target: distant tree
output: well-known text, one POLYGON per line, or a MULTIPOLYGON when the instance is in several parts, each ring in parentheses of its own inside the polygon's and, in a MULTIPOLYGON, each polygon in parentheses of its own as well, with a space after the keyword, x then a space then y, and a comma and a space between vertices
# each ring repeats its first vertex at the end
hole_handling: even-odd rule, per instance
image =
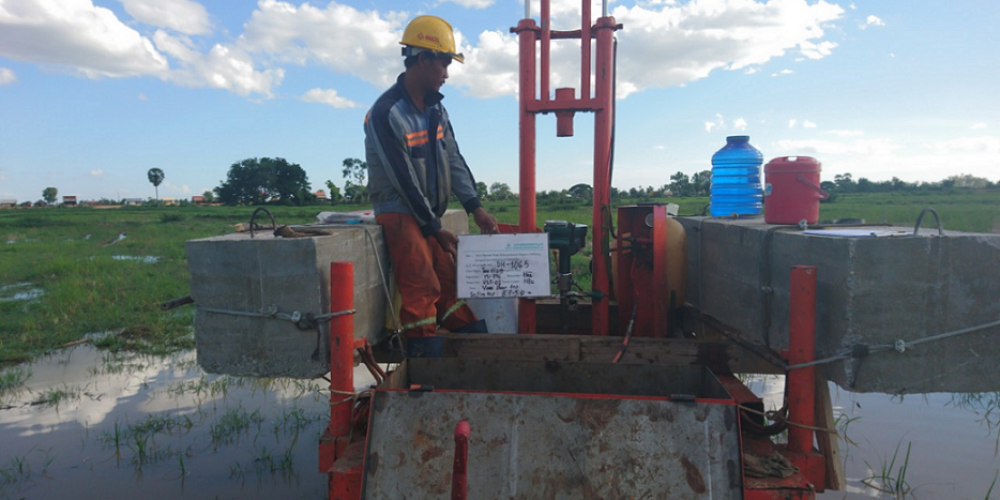
POLYGON ((476 182, 475 188, 476 186, 477 197, 481 200, 487 199, 488 195, 488 188, 485 182, 476 182))
POLYGON ((48 204, 56 203, 58 191, 56 187, 48 187, 43 190, 42 194, 43 200, 48 204))
POLYGON ((163 171, 159 168, 152 168, 147 172, 147 176, 150 183, 154 185, 157 200, 159 199, 158 194, 158 186, 164 181, 165 175, 163 171))
POLYGON ((669 184, 671 192, 675 196, 690 196, 692 189, 690 180, 687 175, 679 171, 670 177, 671 183, 669 184))
POLYGON ((345 158, 342 163, 342 174, 347 180, 345 184, 344 194, 351 197, 352 203, 363 203, 368 201, 368 197, 366 179, 368 170, 366 162, 356 158, 345 158))
POLYGON ((973 176, 969 174, 961 174, 959 175, 954 175, 950 176, 945 180, 950 180, 954 181, 953 186, 961 188, 980 188, 989 187, 991 183, 988 179, 980 177, 973 176))
POLYGON ((850 173, 846 173, 844 174, 839 174, 835 175, 834 180, 837 186, 838 191, 846 193, 853 192, 856 190, 856 185, 850 173))
POLYGON ((337 204, 343 200, 343 196, 339 187, 335 185, 332 181, 328 180, 325 183, 329 191, 328 198, 331 204, 337 204))
POLYGON ((568 189, 567 192, 572 197, 587 201, 592 201, 594 190, 589 184, 581 183, 573 186, 568 189))
POLYGON ((44 200, 38 200, 34 202, 33 207, 45 207, 49 204, 44 200))
POLYGON ((490 186, 490 190, 489 195, 491 199, 500 200, 506 200, 512 198, 513 196, 509 186, 505 183, 495 182, 490 186))
POLYGON ((215 200, 214 192, 206 190, 202 195, 203 197, 203 201, 206 203, 213 203, 215 200))
POLYGON ((708 196, 710 193, 712 175, 710 170, 704 170, 694 174, 691 179, 691 186, 693 196, 708 196))
POLYGON ((300 205, 312 203, 313 197, 307 175, 300 165, 290 163, 283 158, 265 158, 253 158, 232 164, 225 180, 214 191, 219 201, 228 205, 258 205, 268 203, 278 203, 288 205, 300 205))

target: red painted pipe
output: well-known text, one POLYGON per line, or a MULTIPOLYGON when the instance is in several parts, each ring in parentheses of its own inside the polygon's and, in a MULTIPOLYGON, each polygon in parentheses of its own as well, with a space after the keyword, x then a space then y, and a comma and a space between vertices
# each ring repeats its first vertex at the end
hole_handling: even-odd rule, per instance
POLYGON ((452 495, 452 500, 465 500, 467 497, 467 479, 468 445, 471 431, 468 421, 463 420, 457 424, 454 434, 455 446, 455 454, 453 470, 452 495))
MULTIPOLYGON (((815 361, 816 344, 815 333, 816 315, 816 294, 817 272, 815 266, 793 266, 791 271, 790 304, 789 364, 794 365, 815 361)), ((815 426, 815 384, 816 370, 815 366, 790 370, 787 375, 789 422, 811 427, 815 426)), ((792 451, 807 453, 813 449, 813 430, 795 425, 788 425, 788 448, 792 451)))
MULTIPOLYGON (((328 429, 333 437, 340 437, 350 435, 352 404, 343 401, 348 397, 344 393, 354 392, 353 374, 354 324, 352 313, 332 317, 330 324, 330 359, 331 403, 339 403, 331 405, 331 416, 328 429)), ((354 273, 353 264, 349 262, 332 262, 330 268, 330 312, 354 310, 354 273)))
MULTIPOLYGON (((610 284, 608 278, 609 252, 608 246, 610 231, 608 221, 610 217, 610 184, 609 180, 613 110, 613 35, 615 28, 615 21, 613 17, 603 17, 598 19, 596 27, 595 88, 595 97, 593 109, 595 114, 593 226, 592 251, 593 259, 592 290, 606 295, 610 294, 610 284)), ((606 297, 602 299, 594 298, 592 309, 592 334, 597 335, 609 335, 609 301, 606 297)))
MULTIPOLYGON (((537 26, 532 19, 527 18, 520 21, 516 29, 519 37, 519 99, 520 103, 519 142, 519 218, 520 232, 535 232, 536 224, 536 175, 535 171, 536 151, 536 116, 528 107, 536 102, 536 38, 537 26)), ((518 333, 536 333, 535 302, 521 298, 518 311, 518 333)))
POLYGON ((541 26, 541 40, 540 55, 541 61, 540 72, 540 97, 543 102, 550 102, 550 79, 550 62, 551 30, 550 7, 550 0, 541 0, 540 24, 541 26))
POLYGON ((592 21, 591 4, 589 0, 582 1, 581 32, 581 88, 580 99, 584 101, 589 101, 591 97, 591 84, 590 80, 591 74, 591 25, 592 21))

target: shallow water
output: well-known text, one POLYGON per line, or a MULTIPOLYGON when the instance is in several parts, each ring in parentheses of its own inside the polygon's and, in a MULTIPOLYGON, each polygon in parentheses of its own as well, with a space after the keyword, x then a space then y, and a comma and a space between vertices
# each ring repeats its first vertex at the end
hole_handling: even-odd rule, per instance
MULTIPOLYGON (((329 418, 328 393, 323 390, 324 380, 256 379, 207 375, 196 366, 194 351, 168 357, 108 355, 83 344, 4 372, 4 379, 29 377, 20 389, 0 393, 0 498, 81 498, 129 498, 168 499, 185 498, 325 498, 325 475, 318 473, 318 439, 329 418)), ((359 386, 372 381, 366 373, 359 373, 359 386)))
MULTIPOLYGON (((840 450, 848 486, 845 491, 830 491, 817 496, 823 500, 844 499, 857 500, 871 498, 959 499, 986 499, 995 477, 1000 473, 999 438, 997 426, 1000 421, 1000 393, 953 394, 941 393, 895 397, 883 394, 863 394, 844 391, 831 383, 830 387, 835 417, 839 417, 838 429, 841 433, 840 450), (892 492, 895 480, 902 476, 904 485, 902 495, 892 492), (910 451, 908 461, 906 457, 908 446, 910 451), (881 493, 877 488, 888 490, 881 493)), ((784 378, 779 376, 765 376, 748 383, 749 387, 764 398, 766 409, 780 408, 784 387, 784 378)), ((993 490, 990 498, 1000 498, 1000 484, 993 490)))
MULTIPOLYGON (((0 373, 4 386, 17 385, 15 390, 0 390, 0 499, 75 497, 173 499, 326 498, 325 475, 318 472, 318 439, 329 417, 328 396, 322 380, 256 379, 207 375, 196 365, 194 351, 167 357, 109 355, 83 344, 0 373), (16 378, 27 378, 23 385, 8 382, 16 378)), ((848 393, 831 386, 836 414, 853 420, 840 428, 852 444, 841 443, 849 489, 820 495, 821 499, 901 498, 866 485, 880 485, 883 468, 890 479, 898 478, 908 445, 911 449, 904 480, 913 499, 984 499, 1000 467, 996 424, 1000 418, 998 393, 971 395, 941 394, 895 398, 885 395, 848 393), (895 466, 888 468, 895 451, 895 466)), ((769 409, 779 407, 784 381, 781 377, 756 377, 750 383, 769 409)), ((358 388, 371 383, 371 377, 360 367, 355 374, 358 388)))

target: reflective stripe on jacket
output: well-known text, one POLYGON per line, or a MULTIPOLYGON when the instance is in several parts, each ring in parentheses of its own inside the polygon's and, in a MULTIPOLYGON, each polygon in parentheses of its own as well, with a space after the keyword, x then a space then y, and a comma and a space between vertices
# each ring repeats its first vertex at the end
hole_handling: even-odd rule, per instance
POLYGON ((434 235, 441 227, 440 218, 447 208, 450 196, 453 192, 469 214, 482 205, 476 194, 475 180, 459 150, 447 112, 440 103, 443 96, 436 92, 424 98, 429 113, 421 111, 407 93, 401 73, 394 85, 379 97, 365 118, 365 145, 368 170, 368 194, 378 213, 379 207, 403 206, 415 218, 425 236, 434 235), (427 154, 437 154, 436 190, 430 192, 429 186, 435 185, 427 169, 427 154), (436 129, 428 135, 430 126, 436 129))

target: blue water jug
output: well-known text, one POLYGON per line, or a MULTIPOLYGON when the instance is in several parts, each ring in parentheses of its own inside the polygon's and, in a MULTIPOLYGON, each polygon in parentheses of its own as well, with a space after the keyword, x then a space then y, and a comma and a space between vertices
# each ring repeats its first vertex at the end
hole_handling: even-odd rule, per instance
POLYGON ((711 216, 729 216, 735 214, 742 216, 760 215, 762 207, 762 196, 760 176, 760 167, 763 162, 763 155, 749 143, 749 136, 728 136, 726 145, 712 156, 712 172, 710 206, 711 216))

